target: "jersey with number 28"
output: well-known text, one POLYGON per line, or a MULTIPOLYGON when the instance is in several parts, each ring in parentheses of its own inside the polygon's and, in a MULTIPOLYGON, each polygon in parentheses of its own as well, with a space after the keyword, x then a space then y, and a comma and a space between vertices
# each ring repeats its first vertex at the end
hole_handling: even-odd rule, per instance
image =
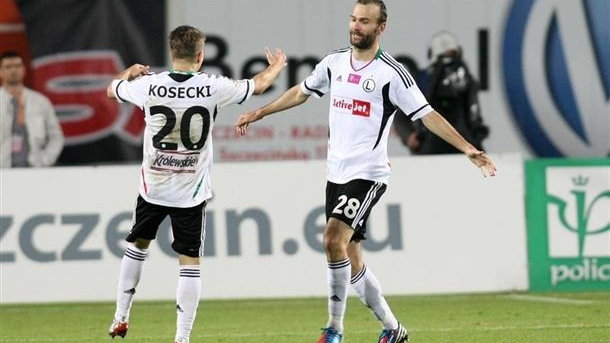
POLYGON ((319 97, 330 92, 329 121, 329 141, 327 161, 328 180, 334 183, 343 184, 355 179, 362 179, 387 183, 389 179, 390 169, 387 153, 387 142, 394 113, 398 107, 413 120, 419 119, 433 110, 405 68, 387 53, 379 50, 372 62, 356 68, 352 59, 352 48, 347 48, 330 53, 318 63, 311 75, 301 83, 301 90, 307 94, 319 97))
POLYGON ((148 202, 164 206, 177 207, 192 207, 211 197, 211 169, 213 161, 212 130, 217 113, 222 107, 236 103, 241 104, 251 96, 254 90, 254 80, 234 80, 224 77, 202 73, 186 74, 163 72, 164 73, 146 75, 132 81, 120 80, 113 81, 112 88, 119 102, 130 102, 144 110, 146 126, 144 131, 143 154, 139 191, 141 196, 148 202))

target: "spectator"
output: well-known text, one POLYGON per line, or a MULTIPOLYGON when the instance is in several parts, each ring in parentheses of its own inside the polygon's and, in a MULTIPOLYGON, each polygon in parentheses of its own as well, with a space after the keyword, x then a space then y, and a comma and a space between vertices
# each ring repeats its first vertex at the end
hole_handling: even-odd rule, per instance
MULTIPOLYGON (((427 55, 432 62, 427 71, 427 85, 425 94, 432 107, 438 110, 461 135, 478 149, 483 150, 483 140, 489 135, 489 129, 484 123, 480 113, 480 108, 478 100, 478 83, 471 74, 467 65, 462 58, 462 52, 457 40, 452 34, 446 31, 442 31, 434 35, 427 55)), ((412 152, 420 154, 439 154, 462 153, 431 132, 419 122, 413 122, 413 131, 403 140, 412 152)))
POLYGON ((25 70, 24 60, 18 52, 8 51, 0 55, 0 76, 1 82, 0 93, 0 168, 21 167, 37 167, 50 166, 54 164, 62 150, 64 137, 53 107, 49 100, 43 95, 24 86, 25 70))

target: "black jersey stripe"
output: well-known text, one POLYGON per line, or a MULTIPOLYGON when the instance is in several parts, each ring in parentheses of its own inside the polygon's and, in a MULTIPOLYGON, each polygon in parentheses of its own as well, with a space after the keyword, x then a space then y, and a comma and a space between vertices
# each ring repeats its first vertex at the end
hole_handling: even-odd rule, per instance
POLYGON ((391 103, 389 96, 390 83, 389 82, 382 87, 383 109, 383 114, 381 124, 379 130, 378 136, 375 144, 372 150, 374 150, 379 144, 384 131, 387 124, 389 120, 396 110, 396 106, 391 103))
POLYGON ((328 56, 334 54, 346 52, 351 50, 351 47, 347 47, 345 48, 337 49, 330 52, 325 56, 328 56))
POLYGON ((408 85, 408 87, 407 88, 412 86, 415 82, 414 81, 406 69, 399 63, 388 55, 382 55, 381 59, 394 68, 401 77, 405 80, 408 85))
POLYGON ((128 101, 124 99, 124 98, 120 96, 118 90, 121 83, 125 81, 124 79, 119 82, 118 82, 116 87, 115 88, 115 93, 116 95, 121 101, 126 102, 128 101))
POLYGON ((406 73, 406 72, 402 70, 399 66, 397 66, 390 60, 384 55, 382 54, 383 55, 379 58, 391 67, 398 73, 402 80, 405 85, 406 88, 410 88, 413 84, 413 83, 406 73))
POLYGON ((416 110, 406 115, 409 117, 413 116, 414 115, 426 107, 430 105, 428 104, 426 104, 422 106, 416 110))
POLYGON ((315 93, 320 97, 322 97, 324 95, 321 91, 311 88, 307 85, 306 81, 306 79, 303 83, 306 89, 310 91, 311 92, 315 93))
POLYGON ((410 88, 411 85, 409 85, 408 80, 400 73, 396 67, 389 62, 383 57, 381 57, 380 60, 381 60, 395 70, 401 79, 406 89, 410 88))
POLYGON ((247 98, 249 93, 250 83, 249 81, 246 81, 247 86, 245 96, 244 94, 244 98, 237 104, 242 104, 247 98))
POLYGON ((386 57, 388 61, 398 68, 409 81, 410 79, 411 85, 415 84, 416 83, 406 68, 394 58, 390 55, 384 52, 384 56, 386 57))
POLYGON ((330 67, 329 69, 327 66, 327 75, 329 84, 329 88, 330 88, 332 80, 331 73, 330 67))

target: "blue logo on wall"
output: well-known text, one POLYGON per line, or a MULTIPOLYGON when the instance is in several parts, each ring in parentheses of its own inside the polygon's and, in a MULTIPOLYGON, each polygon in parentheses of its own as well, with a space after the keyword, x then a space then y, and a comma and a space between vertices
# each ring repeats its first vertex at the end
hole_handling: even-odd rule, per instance
POLYGON ((529 145, 537 155, 549 157, 572 156, 610 156, 610 0, 596 0, 551 1, 546 0, 513 0, 504 34, 503 49, 503 71, 507 95, 513 115, 529 145))

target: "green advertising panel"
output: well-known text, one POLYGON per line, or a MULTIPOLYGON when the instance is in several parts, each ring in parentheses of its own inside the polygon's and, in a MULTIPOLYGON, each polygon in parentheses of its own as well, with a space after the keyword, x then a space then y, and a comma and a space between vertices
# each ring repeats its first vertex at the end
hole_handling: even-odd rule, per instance
POLYGON ((553 291, 610 290, 610 159, 542 159, 527 161, 525 165, 527 231, 530 291, 553 291))

